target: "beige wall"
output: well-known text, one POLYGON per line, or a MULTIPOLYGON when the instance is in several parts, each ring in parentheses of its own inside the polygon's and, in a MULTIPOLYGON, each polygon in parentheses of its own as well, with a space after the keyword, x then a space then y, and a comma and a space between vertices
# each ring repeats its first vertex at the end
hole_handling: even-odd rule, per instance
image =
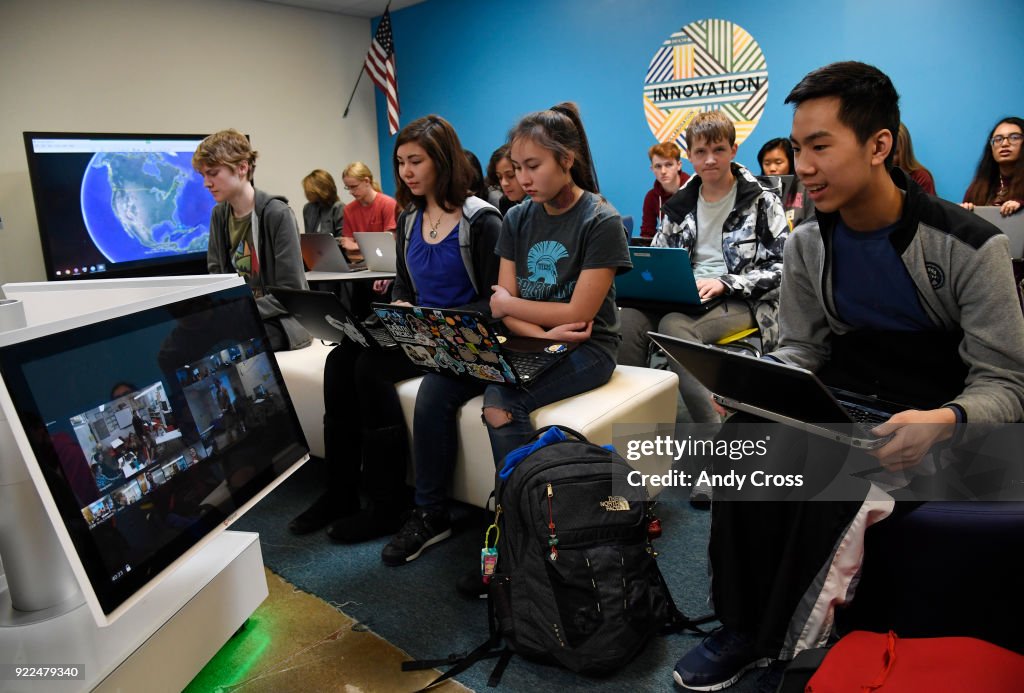
POLYGON ((341 118, 370 41, 370 20, 244 0, 0 0, 0 218, 0 282, 44 280, 45 276, 23 142, 22 131, 207 133, 232 126, 249 134, 258 151, 257 180, 259 187, 288 197, 299 219, 304 198, 300 179, 314 168, 327 168, 338 180, 346 163, 360 159, 379 172, 373 87, 369 79, 362 79, 347 119, 341 118))

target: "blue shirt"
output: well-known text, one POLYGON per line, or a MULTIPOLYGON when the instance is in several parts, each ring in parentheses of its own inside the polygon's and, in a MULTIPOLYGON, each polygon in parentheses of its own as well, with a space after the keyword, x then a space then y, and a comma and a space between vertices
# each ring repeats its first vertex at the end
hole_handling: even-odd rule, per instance
POLYGON ((426 243, 422 237, 422 227, 423 213, 421 209, 415 217, 407 253, 407 267, 417 293, 417 305, 442 308, 458 307, 473 302, 477 297, 460 252, 458 227, 438 244, 426 243))
POLYGON ((890 241, 891 234, 899 227, 898 223, 871 232, 861 232, 850 229, 840 219, 836 224, 833 240, 834 253, 832 265, 833 277, 833 294, 840 319, 852 326, 862 329, 905 331, 919 331, 936 329, 921 305, 917 290, 901 257, 890 241))

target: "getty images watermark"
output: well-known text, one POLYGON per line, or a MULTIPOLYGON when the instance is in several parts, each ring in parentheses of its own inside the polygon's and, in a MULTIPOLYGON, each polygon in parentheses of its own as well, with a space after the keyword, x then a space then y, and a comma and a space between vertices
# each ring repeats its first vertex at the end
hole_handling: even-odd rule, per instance
POLYGON ((623 492, 642 487, 660 500, 685 499, 694 486, 711 486, 715 500, 862 501, 870 488, 879 489, 899 500, 917 501, 954 500, 1024 500, 1024 424, 959 424, 951 435, 910 461, 900 458, 892 446, 869 449, 837 429, 836 436, 822 435, 775 422, 712 424, 620 424, 613 427, 613 447, 631 465, 623 492))
MULTIPOLYGON (((718 458, 735 462, 752 458, 763 458, 768 454, 770 434, 755 440, 717 440, 685 434, 681 439, 672 435, 656 435, 651 438, 627 440, 624 456, 629 462, 637 462, 648 457, 670 458, 677 464, 689 458, 718 458)), ((748 483, 756 487, 802 487, 804 482, 802 474, 772 474, 764 469, 754 469, 747 471, 738 471, 735 467, 713 470, 709 468, 689 472, 677 467, 661 473, 647 474, 635 469, 628 474, 627 481, 631 486, 681 487, 690 488, 695 485, 734 488, 739 491, 748 483)))

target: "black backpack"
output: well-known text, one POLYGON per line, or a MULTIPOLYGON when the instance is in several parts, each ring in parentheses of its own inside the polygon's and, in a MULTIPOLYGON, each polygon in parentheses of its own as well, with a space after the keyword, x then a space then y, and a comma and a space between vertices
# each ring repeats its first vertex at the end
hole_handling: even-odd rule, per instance
POLYGON ((510 454, 497 480, 495 522, 499 528, 497 568, 488 585, 491 639, 468 656, 402 665, 407 669, 453 664, 457 665, 436 682, 455 675, 482 658, 501 657, 488 685, 496 685, 512 652, 587 675, 609 675, 630 661, 656 632, 676 632, 714 619, 712 615, 692 622, 676 609, 655 559, 647 530, 652 519, 646 488, 629 486, 626 477, 632 469, 615 451, 595 445, 571 430, 548 427, 535 434, 531 449, 525 446, 510 454), (502 650, 494 649, 503 639, 508 647, 502 650))

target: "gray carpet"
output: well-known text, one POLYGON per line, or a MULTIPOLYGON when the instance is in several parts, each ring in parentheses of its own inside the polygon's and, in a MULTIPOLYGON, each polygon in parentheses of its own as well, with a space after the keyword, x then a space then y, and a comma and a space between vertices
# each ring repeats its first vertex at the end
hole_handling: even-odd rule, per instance
MULTIPOLYGON (((287 521, 306 508, 321 490, 321 461, 313 459, 234 525, 236 529, 259 532, 265 564, 286 580, 328 602, 416 658, 437 658, 473 649, 488 638, 485 601, 462 598, 454 589, 457 578, 478 565, 483 530, 476 524, 478 515, 463 507, 456 509, 457 527, 453 538, 427 550, 418 560, 399 568, 384 567, 379 556, 386 539, 350 546, 332 545, 322 532, 297 538, 287 531, 287 521)), ((671 672, 677 659, 700 640, 698 635, 682 634, 654 638, 634 661, 611 677, 602 679, 584 678, 564 670, 513 657, 503 677, 500 690, 515 691, 545 690, 636 691, 666 691, 674 689, 671 672)), ((658 512, 664 527, 663 537, 655 542, 660 565, 680 609, 690 616, 707 613, 708 574, 706 553, 710 514, 690 508, 684 499, 675 499, 659 503, 658 512)), ((476 691, 484 691, 494 660, 482 662, 456 679, 476 691)), ((743 693, 756 690, 758 673, 749 674, 730 690, 743 693)))

